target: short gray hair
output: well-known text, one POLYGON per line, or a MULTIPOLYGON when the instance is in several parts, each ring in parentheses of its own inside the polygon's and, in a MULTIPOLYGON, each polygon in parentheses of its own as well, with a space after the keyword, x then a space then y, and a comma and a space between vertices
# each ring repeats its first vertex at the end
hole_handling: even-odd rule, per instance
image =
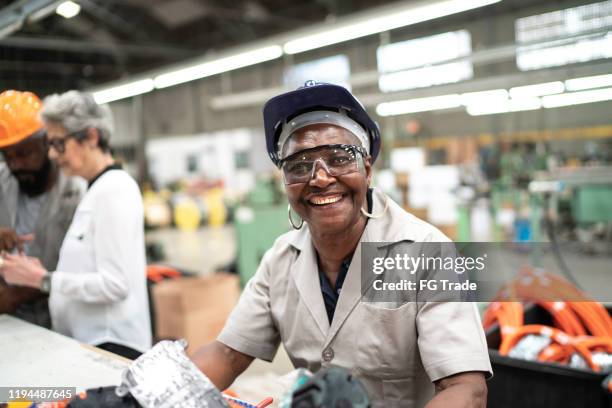
POLYGON ((99 133, 99 147, 104 151, 109 151, 109 142, 113 129, 113 118, 110 109, 107 105, 101 105, 97 104, 92 94, 75 90, 71 90, 62 94, 54 94, 46 97, 43 101, 43 108, 41 111, 41 116, 44 121, 58 124, 65 128, 68 133, 73 134, 91 128, 97 129, 99 133))

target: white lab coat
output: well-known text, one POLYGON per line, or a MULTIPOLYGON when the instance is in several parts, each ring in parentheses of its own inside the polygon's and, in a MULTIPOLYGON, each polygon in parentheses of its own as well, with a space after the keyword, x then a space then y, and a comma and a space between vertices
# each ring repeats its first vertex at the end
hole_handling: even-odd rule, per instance
POLYGON ((138 186, 124 170, 109 170, 100 176, 90 188, 79 205, 61 248, 57 270, 53 273, 49 304, 54 330, 83 342, 94 345, 111 341, 143 352, 151 346, 151 333, 146 282, 146 267, 142 200, 138 186))

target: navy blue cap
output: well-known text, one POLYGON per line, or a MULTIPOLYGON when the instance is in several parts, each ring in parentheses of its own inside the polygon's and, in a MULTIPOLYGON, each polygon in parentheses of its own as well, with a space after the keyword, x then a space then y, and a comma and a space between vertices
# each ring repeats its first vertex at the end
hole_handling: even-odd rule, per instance
POLYGON ((345 88, 337 85, 308 81, 302 86, 297 89, 274 97, 267 101, 263 109, 264 124, 268 154, 274 163, 278 165, 279 159, 277 149, 277 142, 282 129, 282 125, 297 115, 316 110, 330 110, 335 111, 344 110, 348 116, 362 126, 370 137, 370 153, 373 163, 377 158, 380 148, 380 131, 376 122, 372 120, 359 101, 345 88))

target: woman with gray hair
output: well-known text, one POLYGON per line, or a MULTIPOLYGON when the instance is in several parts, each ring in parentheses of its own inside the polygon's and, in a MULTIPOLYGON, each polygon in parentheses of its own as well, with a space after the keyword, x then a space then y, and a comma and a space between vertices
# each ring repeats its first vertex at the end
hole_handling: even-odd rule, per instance
POLYGON ((4 254, 4 263, 0 272, 7 282, 38 288, 49 293, 49 305, 54 330, 83 342, 94 345, 129 358, 135 358, 152 345, 146 286, 146 270, 142 200, 137 183, 115 163, 111 153, 109 142, 112 131, 112 116, 109 107, 98 105, 90 94, 74 91, 52 95, 44 100, 41 115, 46 127, 49 155, 68 175, 81 176, 88 182, 88 190, 78 207, 71 225, 63 242, 56 271, 48 272, 36 259, 21 255, 4 254))

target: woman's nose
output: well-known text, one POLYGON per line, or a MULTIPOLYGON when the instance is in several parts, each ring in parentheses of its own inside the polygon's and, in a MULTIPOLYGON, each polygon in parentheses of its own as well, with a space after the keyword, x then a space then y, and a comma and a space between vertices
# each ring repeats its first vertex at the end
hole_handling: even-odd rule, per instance
POLYGON ((335 177, 330 174, 324 162, 320 159, 317 159, 313 165, 313 173, 310 180, 309 184, 312 186, 325 187, 335 182, 335 177))

